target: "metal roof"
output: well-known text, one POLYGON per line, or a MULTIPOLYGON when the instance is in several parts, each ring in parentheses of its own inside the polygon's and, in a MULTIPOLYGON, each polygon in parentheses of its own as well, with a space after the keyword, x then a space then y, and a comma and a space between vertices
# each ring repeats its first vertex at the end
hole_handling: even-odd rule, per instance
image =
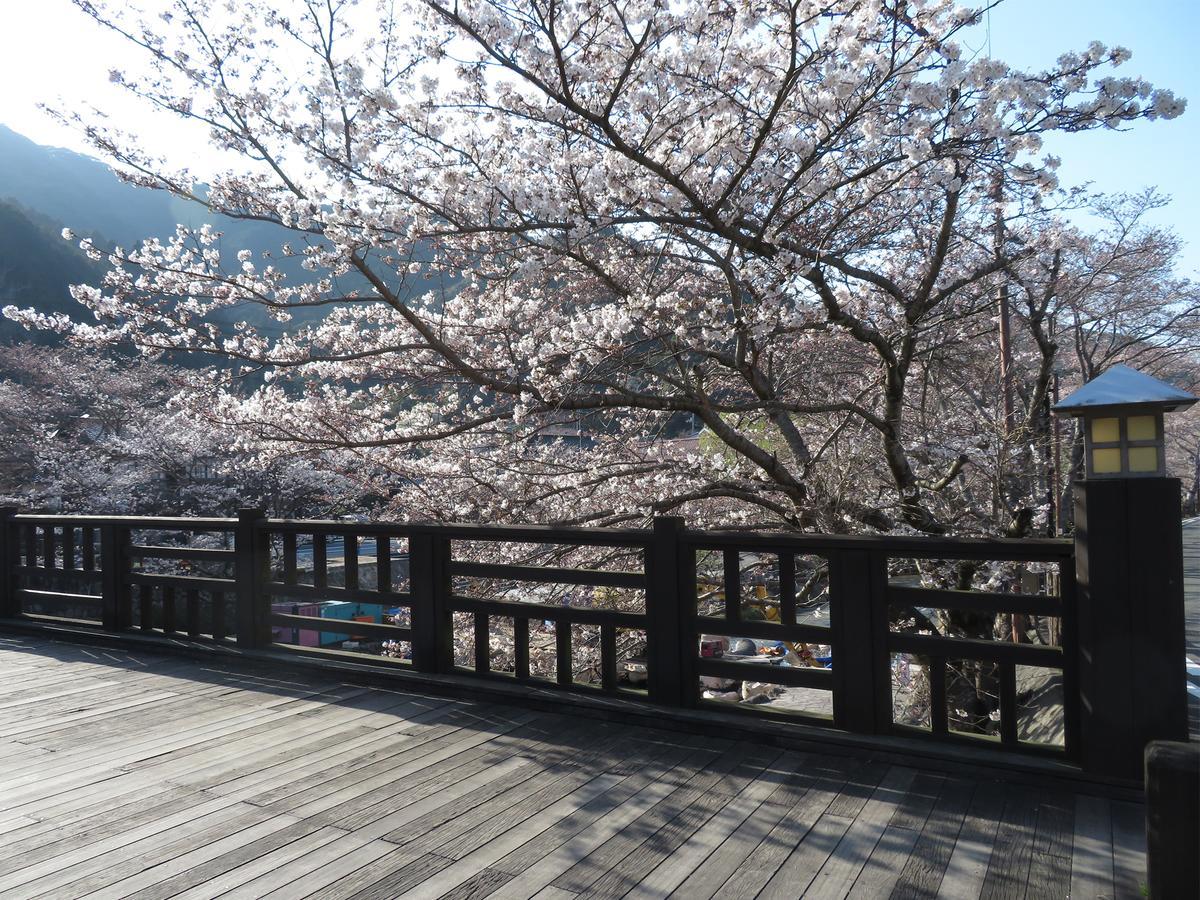
POLYGON ((1053 407, 1054 411, 1077 415, 1099 408, 1137 404, 1154 405, 1166 411, 1182 409, 1196 402, 1198 398, 1170 384, 1124 365, 1119 364, 1107 370, 1101 375, 1085 384, 1053 407))

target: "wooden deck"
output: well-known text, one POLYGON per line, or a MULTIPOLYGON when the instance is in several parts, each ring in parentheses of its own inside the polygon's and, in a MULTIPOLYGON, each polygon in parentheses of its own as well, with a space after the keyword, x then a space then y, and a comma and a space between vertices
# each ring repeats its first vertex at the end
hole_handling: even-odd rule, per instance
POLYGON ((0 897, 450 898, 707 897, 1139 897, 1144 877, 1143 810, 1136 804, 921 771, 839 754, 823 756, 559 715, 337 683, 335 678, 54 642, 42 637, 0 636, 0 897))

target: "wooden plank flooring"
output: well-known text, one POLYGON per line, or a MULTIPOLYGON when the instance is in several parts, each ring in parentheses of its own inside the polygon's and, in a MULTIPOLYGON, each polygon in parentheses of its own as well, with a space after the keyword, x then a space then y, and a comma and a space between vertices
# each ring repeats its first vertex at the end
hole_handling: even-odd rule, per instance
POLYGON ((704 738, 557 714, 338 683, 337 678, 63 643, 40 637, 0 635, 0 898, 461 898, 612 898, 1137 897, 1146 876, 1139 805, 891 765, 870 759, 768 748, 744 740, 704 738))

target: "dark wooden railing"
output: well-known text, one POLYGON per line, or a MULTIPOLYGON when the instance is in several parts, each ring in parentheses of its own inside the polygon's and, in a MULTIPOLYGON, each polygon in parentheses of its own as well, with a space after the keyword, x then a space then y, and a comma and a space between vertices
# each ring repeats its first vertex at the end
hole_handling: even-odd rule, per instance
POLYGON ((373 652, 373 661, 437 676, 456 674, 603 694, 679 708, 727 707, 868 736, 902 736, 1080 760, 1080 660, 1095 650, 1080 644, 1075 588, 1076 547, 1071 540, 1002 540, 701 532, 665 516, 648 529, 548 528, 273 520, 252 509, 234 518, 163 518, 25 515, 0 510, 0 617, 41 622, 63 622, 255 649, 274 647, 319 655, 373 652), (1025 565, 1024 574, 1004 578, 1005 593, 923 587, 929 580, 911 572, 954 560, 1025 565), (722 637, 774 643, 792 666, 756 656, 721 653, 722 637), (704 684, 765 685, 784 692, 787 702, 741 703, 735 691, 706 690, 704 684), (971 678, 994 685, 992 709, 958 709, 960 685, 971 678), (333 619, 322 614, 333 600, 389 610, 380 620, 333 619), (511 659, 498 672, 490 645, 495 635, 511 636, 511 659), (552 677, 529 664, 533 636, 539 653, 554 662, 552 677), (599 660, 588 678, 578 678, 577 655, 599 660), (947 610, 977 629, 939 628, 946 619, 947 610), (1009 629, 1009 617, 1039 623, 1037 630, 1009 629), (455 646, 474 638, 473 654, 455 646), (556 588, 556 600, 537 593, 556 588))
MULTIPOLYGON (((696 553, 705 551, 721 553, 726 602, 723 617, 697 615, 688 631, 822 644, 831 647, 832 669, 772 668, 759 680, 832 692, 832 725, 864 734, 898 733, 964 743, 979 741, 980 734, 951 728, 946 691, 949 660, 991 664, 997 669, 999 712, 998 742, 1001 747, 1030 753, 1055 752, 1072 759, 1078 744, 1078 680, 1073 648, 1076 634, 1073 543, 1065 540, 1004 540, 753 535, 684 532, 685 571, 695 571, 696 553), (899 585, 888 578, 897 561, 935 560, 1040 562, 1050 569, 1043 581, 1058 588, 1058 595, 934 589, 899 585), (997 616, 1017 614, 1059 619, 1062 646, 996 640, 991 633, 967 637, 898 627, 903 608, 964 611, 978 615, 989 632, 997 616), (1062 694, 1056 744, 1020 737, 1016 684, 1017 667, 1030 667, 1052 673, 1062 694), (745 583, 738 570, 747 550, 771 556, 779 578, 780 623, 743 620, 744 604, 727 602, 745 583), (796 554, 818 559, 828 573, 828 624, 795 624, 796 554), (896 720, 892 660, 902 655, 919 660, 929 696, 927 720, 918 726, 896 720)), ((750 678, 745 663, 702 658, 688 674, 750 678)), ((684 586, 693 590, 683 607, 695 610, 694 577, 684 586)))

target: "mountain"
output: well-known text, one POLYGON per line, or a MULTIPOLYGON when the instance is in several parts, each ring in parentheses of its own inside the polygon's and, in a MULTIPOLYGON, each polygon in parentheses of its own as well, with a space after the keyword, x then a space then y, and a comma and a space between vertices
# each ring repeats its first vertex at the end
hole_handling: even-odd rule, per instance
POLYGON ((203 209, 187 210, 186 205, 162 192, 142 189, 124 184, 103 162, 65 149, 42 146, 0 124, 0 199, 11 200, 81 234, 94 234, 125 245, 149 236, 164 237, 173 232, 176 221, 202 220, 203 209))
POLYGON ((174 234, 177 223, 195 228, 207 223, 224 234, 231 244, 256 251, 271 250, 278 252, 280 244, 295 235, 270 223, 237 220, 211 213, 200 204, 160 191, 130 185, 122 181, 106 164, 94 158, 65 149, 40 145, 0 124, 0 200, 12 201, 50 221, 68 227, 78 235, 91 235, 104 244, 117 244, 127 247, 152 236, 164 240, 174 234))
MULTIPOLYGON (((103 269, 61 238, 53 222, 12 202, 0 201, 0 306, 35 307, 43 312, 75 315, 82 310, 69 294, 69 284, 98 281, 103 277, 103 269)), ((12 340, 30 339, 38 343, 50 343, 55 339, 53 333, 28 331, 14 322, 0 316, 0 344, 12 340)))
MULTIPOLYGON (((80 236, 92 236, 102 248, 116 244, 127 247, 153 236, 164 240, 174 234, 178 222, 194 228, 206 223, 223 234, 223 246, 251 250, 257 258, 266 250, 278 257, 281 243, 296 240, 295 234, 270 223, 237 220, 211 213, 201 205, 160 191, 125 184, 103 162, 69 150, 40 145, 0 124, 0 284, 0 305, 32 306, 47 311, 82 312, 69 296, 66 287, 73 282, 97 283, 104 270, 88 262, 78 249, 60 238, 64 225, 80 236)), ((283 328, 256 307, 228 312, 226 322, 245 317, 267 334, 278 334, 283 328)), ((299 258, 273 258, 273 264, 296 283, 315 277, 301 268, 299 258)), ((324 312, 319 308, 298 311, 291 327, 310 322, 324 312)), ((341 289, 349 290, 367 285, 357 277, 341 278, 341 289)), ((13 323, 0 319, 0 339, 13 336, 13 323)))

